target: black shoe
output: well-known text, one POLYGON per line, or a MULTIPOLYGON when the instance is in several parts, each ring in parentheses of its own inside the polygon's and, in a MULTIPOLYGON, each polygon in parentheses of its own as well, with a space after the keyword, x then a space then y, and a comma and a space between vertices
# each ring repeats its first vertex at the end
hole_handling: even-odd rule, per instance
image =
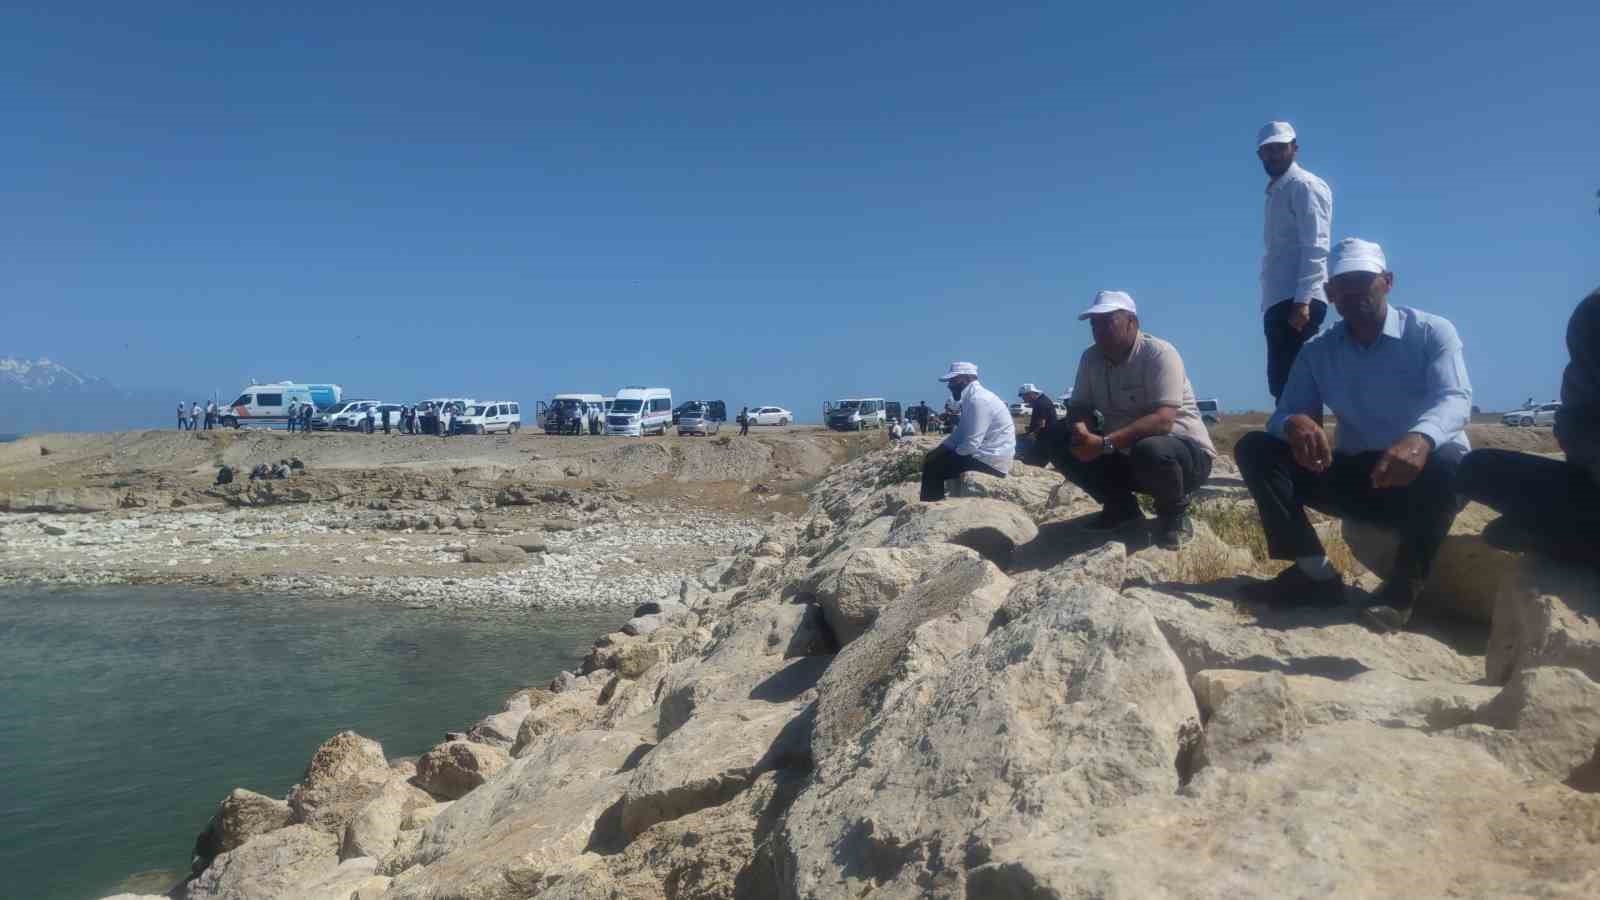
POLYGON ((1249 602, 1280 608, 1290 608, 1306 606, 1327 608, 1342 605, 1345 601, 1345 587, 1342 577, 1337 572, 1333 578, 1322 580, 1312 579, 1296 564, 1288 567, 1271 580, 1256 582, 1245 586, 1242 591, 1244 598, 1249 602))
POLYGON ((1532 552, 1539 549, 1536 540, 1531 533, 1505 516, 1492 520, 1484 529, 1481 536, 1484 541, 1491 546, 1504 551, 1517 553, 1532 552))
POLYGON ((1194 539, 1194 528, 1188 513, 1185 511, 1158 518, 1155 541, 1158 547, 1170 550, 1179 550, 1194 539))
POLYGON ((1409 622, 1416 601, 1423 591, 1424 581, 1404 578, 1393 578, 1385 582, 1378 596, 1378 603, 1363 610, 1361 616, 1363 624, 1381 633, 1402 631, 1409 622))
POLYGON ((1145 518, 1142 512, 1135 504, 1126 508, 1104 507, 1102 511, 1085 522, 1083 527, 1090 532, 1112 532, 1121 530, 1137 523, 1142 523, 1145 518))

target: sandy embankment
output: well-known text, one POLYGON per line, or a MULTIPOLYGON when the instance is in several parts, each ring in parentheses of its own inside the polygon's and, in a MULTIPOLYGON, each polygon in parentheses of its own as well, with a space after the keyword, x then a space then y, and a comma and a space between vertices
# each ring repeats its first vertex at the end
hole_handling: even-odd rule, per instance
POLYGON ((793 427, 761 430, 749 437, 632 439, 551 437, 540 434, 450 438, 219 431, 43 435, 0 446, 0 575, 0 580, 65 584, 141 582, 199 584, 254 590, 292 590, 390 603, 544 608, 633 603, 671 593, 683 576, 755 539, 770 517, 803 508, 799 493, 834 463, 881 436, 853 437, 793 427), (249 466, 294 457, 306 468, 287 480, 212 487, 217 465, 249 466), (497 562, 465 562, 480 551, 506 558, 497 562))

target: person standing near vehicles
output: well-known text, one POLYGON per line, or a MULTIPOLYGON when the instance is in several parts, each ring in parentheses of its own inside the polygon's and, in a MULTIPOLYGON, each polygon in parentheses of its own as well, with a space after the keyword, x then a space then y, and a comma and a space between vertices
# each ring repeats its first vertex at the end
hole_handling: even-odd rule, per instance
POLYGON ((370 435, 375 432, 375 413, 376 411, 374 406, 369 405, 365 411, 364 422, 364 430, 366 434, 370 435))
POLYGON ((187 420, 184 403, 179 402, 177 405, 177 412, 178 430, 186 430, 187 420))
POLYGON ((189 431, 199 430, 200 407, 198 402, 192 402, 189 415, 189 431))
POLYGON ((390 418, 392 410, 385 409, 380 411, 382 419, 382 430, 385 435, 391 434, 390 418))
POLYGON ((295 432, 300 416, 300 404, 296 401, 291 401, 288 408, 287 419, 287 429, 289 433, 295 432))
POLYGON ((445 438, 449 435, 451 426, 451 410, 448 404, 441 404, 437 412, 437 427, 440 438, 445 438))
POLYGON ((1333 203, 1328 184, 1296 163, 1298 148, 1295 131, 1289 123, 1274 120, 1259 130, 1257 155, 1270 179, 1266 191, 1263 259, 1261 267, 1261 309, 1268 353, 1268 384, 1275 401, 1281 397, 1291 369, 1302 346, 1317 334, 1327 314, 1326 283, 1333 203))
POLYGON ((747 436, 749 432, 750 418, 748 407, 743 407, 739 413, 738 420, 740 427, 740 436, 747 436))
POLYGON ((311 403, 303 404, 302 412, 302 431, 309 433, 313 427, 312 422, 315 409, 311 403))

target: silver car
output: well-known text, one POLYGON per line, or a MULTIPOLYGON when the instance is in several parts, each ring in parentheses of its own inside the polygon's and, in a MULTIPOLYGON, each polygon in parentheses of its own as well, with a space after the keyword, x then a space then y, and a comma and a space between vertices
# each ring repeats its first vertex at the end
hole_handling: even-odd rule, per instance
POLYGON ((695 406, 684 410, 680 413, 677 425, 677 435, 714 435, 720 432, 720 421, 710 417, 708 410, 702 406, 695 406))
POLYGON ((1504 415, 1502 419, 1504 425, 1529 427, 1534 426, 1553 426, 1556 413, 1563 405, 1557 401, 1538 405, 1511 412, 1504 415))

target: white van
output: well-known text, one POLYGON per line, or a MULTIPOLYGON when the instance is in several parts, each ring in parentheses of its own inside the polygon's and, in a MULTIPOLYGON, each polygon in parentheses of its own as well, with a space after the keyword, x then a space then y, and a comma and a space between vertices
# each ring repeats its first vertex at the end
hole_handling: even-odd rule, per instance
POLYGON ((339 404, 343 390, 339 385, 280 382, 269 384, 251 384, 242 389, 241 394, 231 403, 219 409, 220 426, 237 428, 245 425, 286 426, 289 406, 310 403, 316 409, 321 410, 339 404))
POLYGON ((618 391, 606 420, 605 434, 613 435, 642 436, 646 434, 665 434, 672 424, 672 394, 670 389, 657 387, 627 386, 618 391))
POLYGON ((886 428, 888 418, 885 399, 881 398, 849 398, 824 404, 824 420, 827 427, 832 430, 849 431, 859 431, 868 428, 886 428))
POLYGON ((518 402, 501 400, 478 403, 466 408, 465 412, 453 425, 454 431, 464 434, 488 434, 499 432, 513 434, 520 430, 521 424, 520 406, 518 402))

